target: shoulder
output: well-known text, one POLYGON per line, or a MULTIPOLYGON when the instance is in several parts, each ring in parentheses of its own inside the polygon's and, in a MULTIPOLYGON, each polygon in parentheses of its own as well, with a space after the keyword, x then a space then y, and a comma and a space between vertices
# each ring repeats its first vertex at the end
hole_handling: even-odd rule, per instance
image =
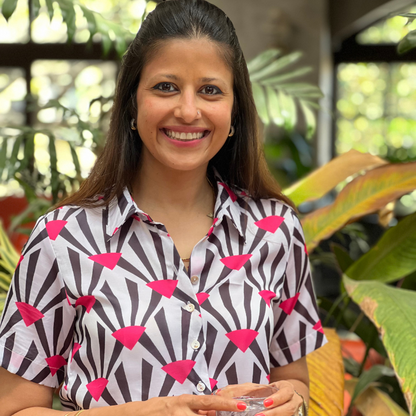
POLYGON ((238 206, 241 216, 247 217, 247 228, 252 234, 257 235, 262 234, 264 239, 270 242, 281 243, 285 245, 290 245, 293 235, 302 234, 302 227, 296 212, 291 206, 275 198, 264 198, 256 200, 244 193, 236 193, 237 199, 235 202, 238 206), (264 232, 259 234, 259 229, 264 232))

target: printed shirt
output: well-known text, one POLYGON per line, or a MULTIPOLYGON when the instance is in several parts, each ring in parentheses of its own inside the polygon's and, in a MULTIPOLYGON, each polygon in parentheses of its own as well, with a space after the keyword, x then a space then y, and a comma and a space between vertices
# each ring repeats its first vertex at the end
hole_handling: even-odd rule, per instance
POLYGON ((219 182, 212 227, 193 249, 187 271, 164 225, 153 221, 150 216, 138 208, 127 190, 110 206, 98 208, 63 207, 47 214, 39 219, 23 251, 12 282, 0 324, 0 363, 2 367, 31 381, 55 388, 62 384, 60 395, 64 410, 84 409, 144 400, 157 396, 188 394, 209 394, 219 387, 244 382, 268 384, 270 368, 286 365, 322 346, 326 341, 317 312, 306 247, 300 223, 292 208, 274 199, 253 200, 243 192, 234 193, 226 184, 219 182))

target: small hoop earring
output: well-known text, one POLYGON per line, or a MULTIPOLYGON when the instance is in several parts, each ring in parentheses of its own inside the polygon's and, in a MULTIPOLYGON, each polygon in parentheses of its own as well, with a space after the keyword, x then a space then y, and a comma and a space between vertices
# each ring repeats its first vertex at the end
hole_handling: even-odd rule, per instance
POLYGON ((131 129, 133 130, 137 130, 135 123, 135 119, 133 118, 132 117, 130 124, 131 129))
POLYGON ((228 137, 232 137, 234 135, 235 131, 235 130, 234 126, 231 126, 230 132, 228 136, 228 137))
POLYGON ((197 116, 200 117, 201 115, 200 111, 198 109, 197 111, 197 116))

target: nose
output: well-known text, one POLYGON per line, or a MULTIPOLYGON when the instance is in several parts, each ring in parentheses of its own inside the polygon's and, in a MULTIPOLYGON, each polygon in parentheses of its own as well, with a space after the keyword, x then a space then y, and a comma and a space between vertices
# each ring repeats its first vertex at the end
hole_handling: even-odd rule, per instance
POLYGON ((183 92, 180 97, 177 105, 174 111, 174 117, 181 119, 186 123, 191 123, 198 117, 197 112, 197 107, 196 103, 197 97, 193 91, 183 92))

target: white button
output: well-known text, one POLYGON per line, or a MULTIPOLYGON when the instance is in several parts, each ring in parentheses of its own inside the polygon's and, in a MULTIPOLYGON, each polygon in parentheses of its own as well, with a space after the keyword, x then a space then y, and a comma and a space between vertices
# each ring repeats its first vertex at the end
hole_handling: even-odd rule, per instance
POLYGON ((194 285, 198 283, 199 279, 199 277, 195 275, 193 275, 190 279, 192 284, 194 284, 194 285))
POLYGON ((193 312, 195 309, 195 305, 191 303, 188 303, 185 307, 185 309, 189 312, 193 312))
POLYGON ((205 384, 200 381, 197 385, 197 389, 199 392, 203 392, 206 388, 205 384))
POLYGON ((191 343, 191 347, 195 350, 199 349, 200 347, 200 343, 196 340, 191 343))

